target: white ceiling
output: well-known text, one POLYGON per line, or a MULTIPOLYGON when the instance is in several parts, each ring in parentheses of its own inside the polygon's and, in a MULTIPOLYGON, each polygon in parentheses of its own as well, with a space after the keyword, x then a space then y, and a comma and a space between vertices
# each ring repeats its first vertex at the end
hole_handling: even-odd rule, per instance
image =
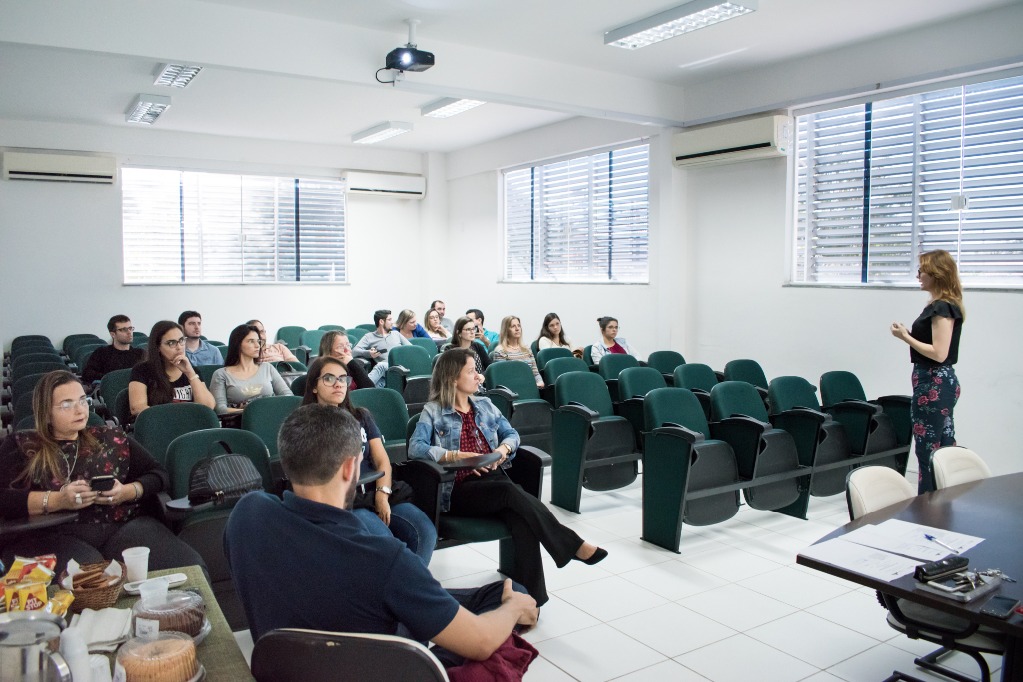
POLYGON ((688 85, 1009 4, 1014 0, 761 0, 758 12, 634 52, 603 45, 603 32, 679 4, 670 0, 515 0, 163 0, 94 0, 84 4, 53 0, 0 0, 0 119, 35 120, 124 127, 124 111, 138 92, 171 95, 174 104, 153 129, 325 144, 349 144, 351 134, 387 119, 412 122, 416 130, 378 145, 387 149, 447 152, 579 115, 661 124, 681 123, 684 89, 688 85), (408 17, 419 18, 417 45, 436 54, 437 65, 428 72, 408 74, 397 87, 375 83, 373 76, 389 50, 406 43, 408 17), (207 67, 186 90, 158 88, 151 83, 158 62, 184 59, 207 67), (444 95, 478 96, 492 103, 446 121, 422 118, 418 108, 444 95))

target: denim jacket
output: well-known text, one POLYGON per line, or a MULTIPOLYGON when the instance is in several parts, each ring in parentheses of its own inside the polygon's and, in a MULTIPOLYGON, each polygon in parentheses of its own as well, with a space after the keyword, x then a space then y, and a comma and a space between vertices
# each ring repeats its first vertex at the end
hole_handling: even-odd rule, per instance
MULTIPOLYGON (((461 418, 453 407, 443 408, 438 402, 429 402, 424 408, 410 441, 409 457, 413 459, 431 459, 438 463, 447 451, 459 450, 461 431, 461 418)), ((508 466, 520 442, 519 436, 498 408, 488 398, 470 397, 476 423, 492 450, 503 444, 508 446, 512 453, 503 466, 508 466)), ((442 488, 441 510, 449 511, 453 483, 446 483, 442 488)))

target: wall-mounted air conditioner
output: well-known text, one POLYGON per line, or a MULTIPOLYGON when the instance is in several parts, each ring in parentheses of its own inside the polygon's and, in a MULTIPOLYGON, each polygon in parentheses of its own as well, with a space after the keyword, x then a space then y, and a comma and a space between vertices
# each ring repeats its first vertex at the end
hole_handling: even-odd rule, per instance
POLYGON ((792 117, 780 115, 769 115, 703 126, 677 133, 673 140, 674 166, 681 167, 720 164, 784 156, 789 153, 792 137, 792 117))
POLYGON ((346 193, 416 199, 421 199, 425 196, 426 188, 426 177, 419 175, 412 175, 355 171, 347 171, 342 174, 342 178, 346 185, 346 193))
POLYGON ((65 182, 110 184, 116 181, 117 169, 116 161, 113 157, 103 156, 92 156, 68 153, 39 153, 8 151, 2 153, 3 179, 8 180, 34 180, 65 182))

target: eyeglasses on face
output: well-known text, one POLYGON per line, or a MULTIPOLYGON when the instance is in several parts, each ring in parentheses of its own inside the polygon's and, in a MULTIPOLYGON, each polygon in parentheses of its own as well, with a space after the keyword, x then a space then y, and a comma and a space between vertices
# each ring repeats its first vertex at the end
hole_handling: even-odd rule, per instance
POLYGON ((176 348, 181 345, 185 344, 185 337, 181 337, 177 339, 173 339, 163 340, 162 344, 172 349, 176 348))
POLYGON ((245 339, 243 342, 250 345, 261 346, 265 345, 265 341, 261 339, 257 338, 258 339, 245 339))
POLYGON ((333 386, 340 381, 347 387, 351 385, 352 379, 350 376, 346 375, 337 376, 337 375, 327 373, 320 376, 320 381, 327 386, 333 386))
POLYGON ((55 409, 66 412, 74 409, 77 407, 81 407, 90 408, 93 402, 91 397, 83 395, 80 399, 74 400, 70 399, 62 401, 55 406, 55 409))
POLYGON ((119 333, 131 332, 135 332, 135 327, 131 326, 127 327, 123 327, 117 328, 114 330, 119 333))

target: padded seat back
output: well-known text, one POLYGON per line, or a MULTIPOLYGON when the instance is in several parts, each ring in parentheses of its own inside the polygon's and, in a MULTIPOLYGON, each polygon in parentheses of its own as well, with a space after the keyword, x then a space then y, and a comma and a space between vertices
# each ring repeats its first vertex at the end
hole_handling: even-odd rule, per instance
POLYGON ((676 367, 673 373, 674 385, 677 387, 691 389, 699 389, 709 392, 718 382, 717 376, 712 369, 708 365, 700 363, 686 363, 686 364, 676 367))
POLYGON ((301 334, 307 330, 301 326, 290 325, 279 328, 276 334, 276 339, 281 342, 285 343, 291 349, 297 348, 301 343, 301 334))
POLYGON ((415 337, 409 340, 412 344, 425 350, 431 359, 438 353, 438 347, 436 342, 433 338, 415 337))
POLYGON ((705 438, 710 439, 710 430, 703 409, 695 395, 687 389, 674 387, 654 389, 647 394, 644 403, 644 414, 645 428, 648 432, 667 424, 677 424, 702 434, 705 438))
POLYGON ((128 388, 132 369, 128 368, 109 372, 102 377, 98 389, 98 394, 107 406, 112 407, 118 393, 128 388))
POLYGON ((518 394, 520 400, 540 399, 539 391, 536 385, 535 378, 529 365, 523 362, 494 362, 488 366, 484 374, 485 380, 484 384, 487 389, 491 389, 503 386, 518 394))
POLYGON ((724 376, 726 381, 743 381, 764 389, 768 389, 768 382, 764 373, 760 365, 755 360, 749 359, 738 359, 727 362, 724 368, 724 376))
POLYGON ((848 475, 846 485, 847 502, 850 518, 854 520, 866 514, 889 506, 916 496, 916 491, 905 477, 889 467, 883 466, 868 466, 855 469, 848 475))
POLYGON ((648 358, 647 365, 655 369, 659 372, 671 376, 676 368, 681 365, 685 364, 685 358, 679 353, 672 350, 659 350, 651 353, 648 358))
POLYGON ((753 385, 742 381, 725 381, 715 385, 711 391, 711 417, 713 421, 719 421, 734 415, 741 415, 748 416, 763 422, 768 422, 768 415, 763 402, 753 385))
POLYGON ((541 372, 549 361, 556 358, 569 357, 573 357, 571 349, 563 347, 550 347, 541 349, 535 354, 535 358, 538 368, 541 372))
POLYGON ((865 392, 860 381, 853 373, 846 371, 830 371, 824 373, 820 379, 821 401, 824 406, 830 406, 848 400, 858 400, 863 401, 867 400, 865 392))
POLYGON ((555 386, 555 407, 560 407, 573 402, 581 404, 598 413, 600 417, 609 417, 614 415, 612 403, 604 380, 599 376, 590 372, 569 372, 558 377, 555 386))
POLYGON ((63 341, 62 347, 64 351, 68 356, 72 355, 76 347, 84 343, 103 343, 103 339, 91 333, 89 334, 72 334, 67 336, 63 341))
POLYGON ((556 357, 548 361, 543 370, 545 382, 550 385, 556 384, 558 378, 565 373, 574 372, 588 372, 588 366, 583 360, 573 357, 556 357))
POLYGON ((432 356, 421 347, 414 345, 408 346, 399 346, 390 350, 388 354, 388 365, 393 366, 403 366, 410 371, 410 377, 421 376, 430 376, 432 372, 432 356))
POLYGON ((46 335, 21 335, 12 339, 11 348, 12 353, 20 348, 30 346, 47 346, 53 349, 52 341, 46 335))
POLYGON ((28 376, 45 374, 57 370, 69 370, 68 366, 58 357, 54 357, 50 360, 32 362, 26 362, 12 369, 11 379, 15 383, 28 376))
POLYGON ((805 379, 797 376, 781 376, 771 380, 768 390, 768 400, 772 414, 787 411, 799 407, 820 410, 820 404, 817 398, 814 386, 805 379))
POLYGON ((349 340, 350 344, 354 346, 368 332, 364 329, 359 327, 355 327, 347 329, 346 334, 349 340))
POLYGON ((170 495, 173 500, 188 496, 190 474, 195 464, 209 457, 214 457, 228 452, 220 443, 226 444, 232 454, 242 455, 250 459, 262 477, 264 490, 273 491, 273 481, 268 450, 260 437, 249 431, 232 428, 210 428, 183 434, 172 440, 167 449, 167 469, 170 476, 170 495))
POLYGON ((277 436, 284 421, 302 402, 302 398, 298 396, 268 396, 254 400, 247 404, 242 414, 241 428, 255 434, 261 438, 273 460, 278 458, 277 436))
POLYGON ((301 333, 300 338, 300 345, 311 349, 310 354, 312 356, 318 355, 318 351, 322 337, 326 334, 326 331, 318 329, 313 330, 307 330, 301 333))
POLYGON ((224 366, 223 364, 212 364, 208 365, 203 365, 193 366, 196 372, 209 389, 213 375, 216 371, 224 366))
POLYGON ((937 449, 932 456, 932 463, 936 488, 940 490, 947 487, 984 479, 991 476, 991 470, 975 451, 959 446, 947 446, 937 449))
POLYGON ((385 446, 389 453, 396 452, 390 459, 400 461, 405 459, 406 448, 405 443, 409 414, 402 395, 396 391, 386 388, 365 388, 349 392, 352 405, 369 410, 384 439, 385 446))
POLYGON ((32 393, 35 387, 45 374, 45 372, 40 373, 36 373, 21 377, 13 381, 11 389, 12 399, 16 402, 20 396, 32 393))
POLYGON ((620 400, 624 401, 634 397, 646 396, 650 391, 667 386, 663 374, 655 368, 649 367, 630 367, 623 370, 618 377, 618 391, 620 400))
POLYGON ((44 349, 40 351, 35 348, 28 348, 27 350, 16 354, 12 352, 12 357, 10 365, 13 374, 23 366, 38 363, 42 363, 63 362, 59 353, 55 350, 48 350, 44 349))
POLYGON ((180 435, 203 429, 218 428, 220 423, 216 413, 210 408, 199 403, 170 403, 148 407, 136 417, 133 436, 149 453, 159 463, 166 464, 167 449, 171 442, 180 435))
POLYGON ((622 370, 632 367, 639 367, 639 362, 635 357, 627 354, 620 354, 608 353, 602 357, 598 366, 598 372, 603 379, 617 379, 622 370))
POLYGON ((325 332, 330 331, 344 331, 345 329, 342 325, 332 324, 325 324, 318 327, 318 329, 325 332))

